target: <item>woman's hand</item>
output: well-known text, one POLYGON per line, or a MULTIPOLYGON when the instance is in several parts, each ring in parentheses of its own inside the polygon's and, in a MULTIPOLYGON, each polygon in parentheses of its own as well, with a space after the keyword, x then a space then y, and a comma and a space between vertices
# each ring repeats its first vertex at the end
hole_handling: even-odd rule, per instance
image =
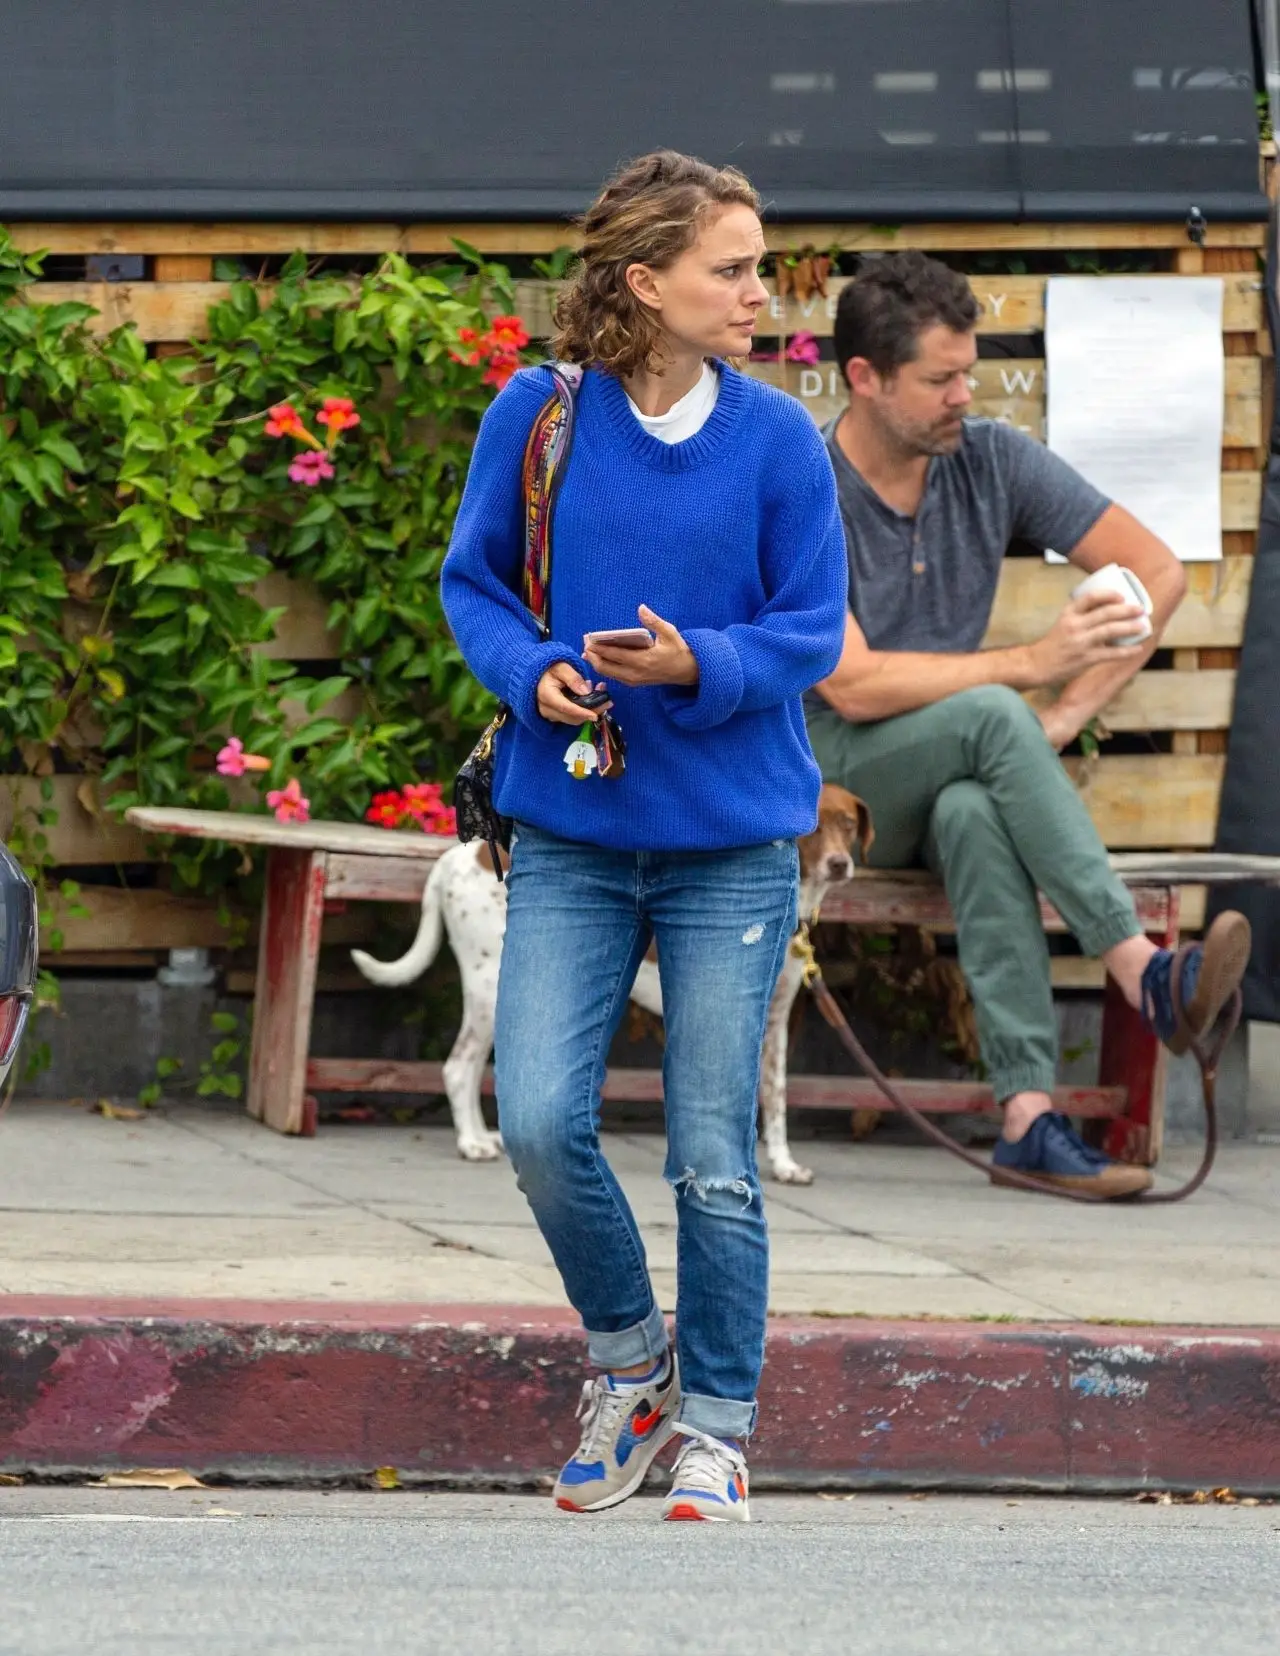
MULTIPOLYGON (((580 727, 585 722, 597 722, 600 716, 612 704, 608 703, 598 709, 585 709, 568 700, 562 692, 566 688, 578 694, 586 694, 593 688, 569 662, 559 662, 552 665, 539 679, 536 695, 538 712, 549 721, 580 727)), ((601 684, 593 687, 599 689, 606 688, 601 684)))
POLYGON ((592 645, 585 653, 585 658, 593 668, 607 678, 631 686, 647 686, 668 684, 690 686, 698 684, 699 672, 697 660, 675 626, 660 617, 645 605, 640 605, 638 612, 640 622, 655 634, 656 642, 652 648, 640 650, 622 649, 605 645, 592 645))

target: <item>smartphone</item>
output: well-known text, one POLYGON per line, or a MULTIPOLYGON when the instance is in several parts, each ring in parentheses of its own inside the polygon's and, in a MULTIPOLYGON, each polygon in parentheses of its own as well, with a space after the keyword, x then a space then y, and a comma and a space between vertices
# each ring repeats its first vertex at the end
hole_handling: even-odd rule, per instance
POLYGON ((656 641, 654 636, 645 627, 630 628, 589 632, 584 635, 584 649, 588 649, 593 645, 603 645, 613 648, 637 650, 644 650, 653 647, 656 641))

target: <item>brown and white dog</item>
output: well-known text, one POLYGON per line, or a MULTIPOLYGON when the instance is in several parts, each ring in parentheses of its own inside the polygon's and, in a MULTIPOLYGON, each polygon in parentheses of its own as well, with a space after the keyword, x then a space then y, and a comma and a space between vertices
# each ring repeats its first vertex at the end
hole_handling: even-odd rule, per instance
MULTIPOLYGON (((493 1160, 501 1153, 501 1137, 485 1127, 481 1107, 481 1084, 493 1043, 499 965, 506 920, 507 887, 495 880, 487 848, 474 843, 449 848, 434 866, 424 890, 419 930, 408 952, 396 962, 379 962, 360 950, 352 950, 352 960, 366 978, 380 986, 399 986, 413 981, 431 966, 445 933, 459 967, 463 996, 463 1025, 444 1066, 444 1083, 452 1115, 459 1154, 466 1160, 493 1160)), ((800 915, 811 918, 831 884, 852 877, 856 850, 865 853, 873 837, 866 805, 845 790, 828 784, 821 791, 818 828, 800 841, 800 915)), ((784 1182, 809 1183, 813 1174, 793 1161, 786 1137, 786 1052, 789 1015, 803 978, 802 961, 789 949, 768 1015, 760 1089, 766 1159, 774 1177, 784 1182)), ((661 1015, 662 997, 656 960, 647 957, 639 966, 631 997, 648 1011, 661 1015)))

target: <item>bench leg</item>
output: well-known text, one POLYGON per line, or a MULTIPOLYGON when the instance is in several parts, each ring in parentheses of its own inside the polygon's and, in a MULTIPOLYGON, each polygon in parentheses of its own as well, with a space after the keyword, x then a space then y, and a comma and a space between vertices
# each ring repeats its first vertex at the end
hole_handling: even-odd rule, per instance
MULTIPOLYGON (((1099 1075, 1100 1085, 1124 1086, 1129 1094, 1126 1116, 1108 1122, 1102 1134, 1102 1148, 1115 1159, 1155 1167, 1162 1149, 1168 1051, 1145 1027, 1139 1013, 1130 1007, 1115 982, 1108 977, 1104 998, 1099 1075)), ((1169 892, 1166 932, 1155 940, 1163 947, 1176 947, 1180 929, 1180 892, 1175 888, 1169 892)))
POLYGON ((314 1132, 314 1111, 306 1111, 305 1082, 322 923, 327 859, 325 852, 274 847, 267 854, 265 899, 262 912, 247 1100, 248 1113, 279 1132, 291 1134, 314 1132))

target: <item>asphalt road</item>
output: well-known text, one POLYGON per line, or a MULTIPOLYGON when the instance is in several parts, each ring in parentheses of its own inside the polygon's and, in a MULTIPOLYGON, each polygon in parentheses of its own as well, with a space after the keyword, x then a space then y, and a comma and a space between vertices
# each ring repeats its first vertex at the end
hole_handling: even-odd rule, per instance
POLYGON ((28 1488, 0 1490, 0 1652, 5 1656, 137 1656, 157 1652, 445 1653, 449 1656, 658 1656, 687 1651, 702 1656, 846 1656, 852 1650, 882 1656, 1059 1656, 1213 1651, 1214 1656, 1273 1656, 1280 1613, 1280 1507, 1153 1507, 1121 1501, 889 1496, 757 1498, 752 1527, 660 1524, 658 1502, 646 1497, 593 1519, 573 1519, 536 1497, 219 1490, 175 1493, 28 1488))

